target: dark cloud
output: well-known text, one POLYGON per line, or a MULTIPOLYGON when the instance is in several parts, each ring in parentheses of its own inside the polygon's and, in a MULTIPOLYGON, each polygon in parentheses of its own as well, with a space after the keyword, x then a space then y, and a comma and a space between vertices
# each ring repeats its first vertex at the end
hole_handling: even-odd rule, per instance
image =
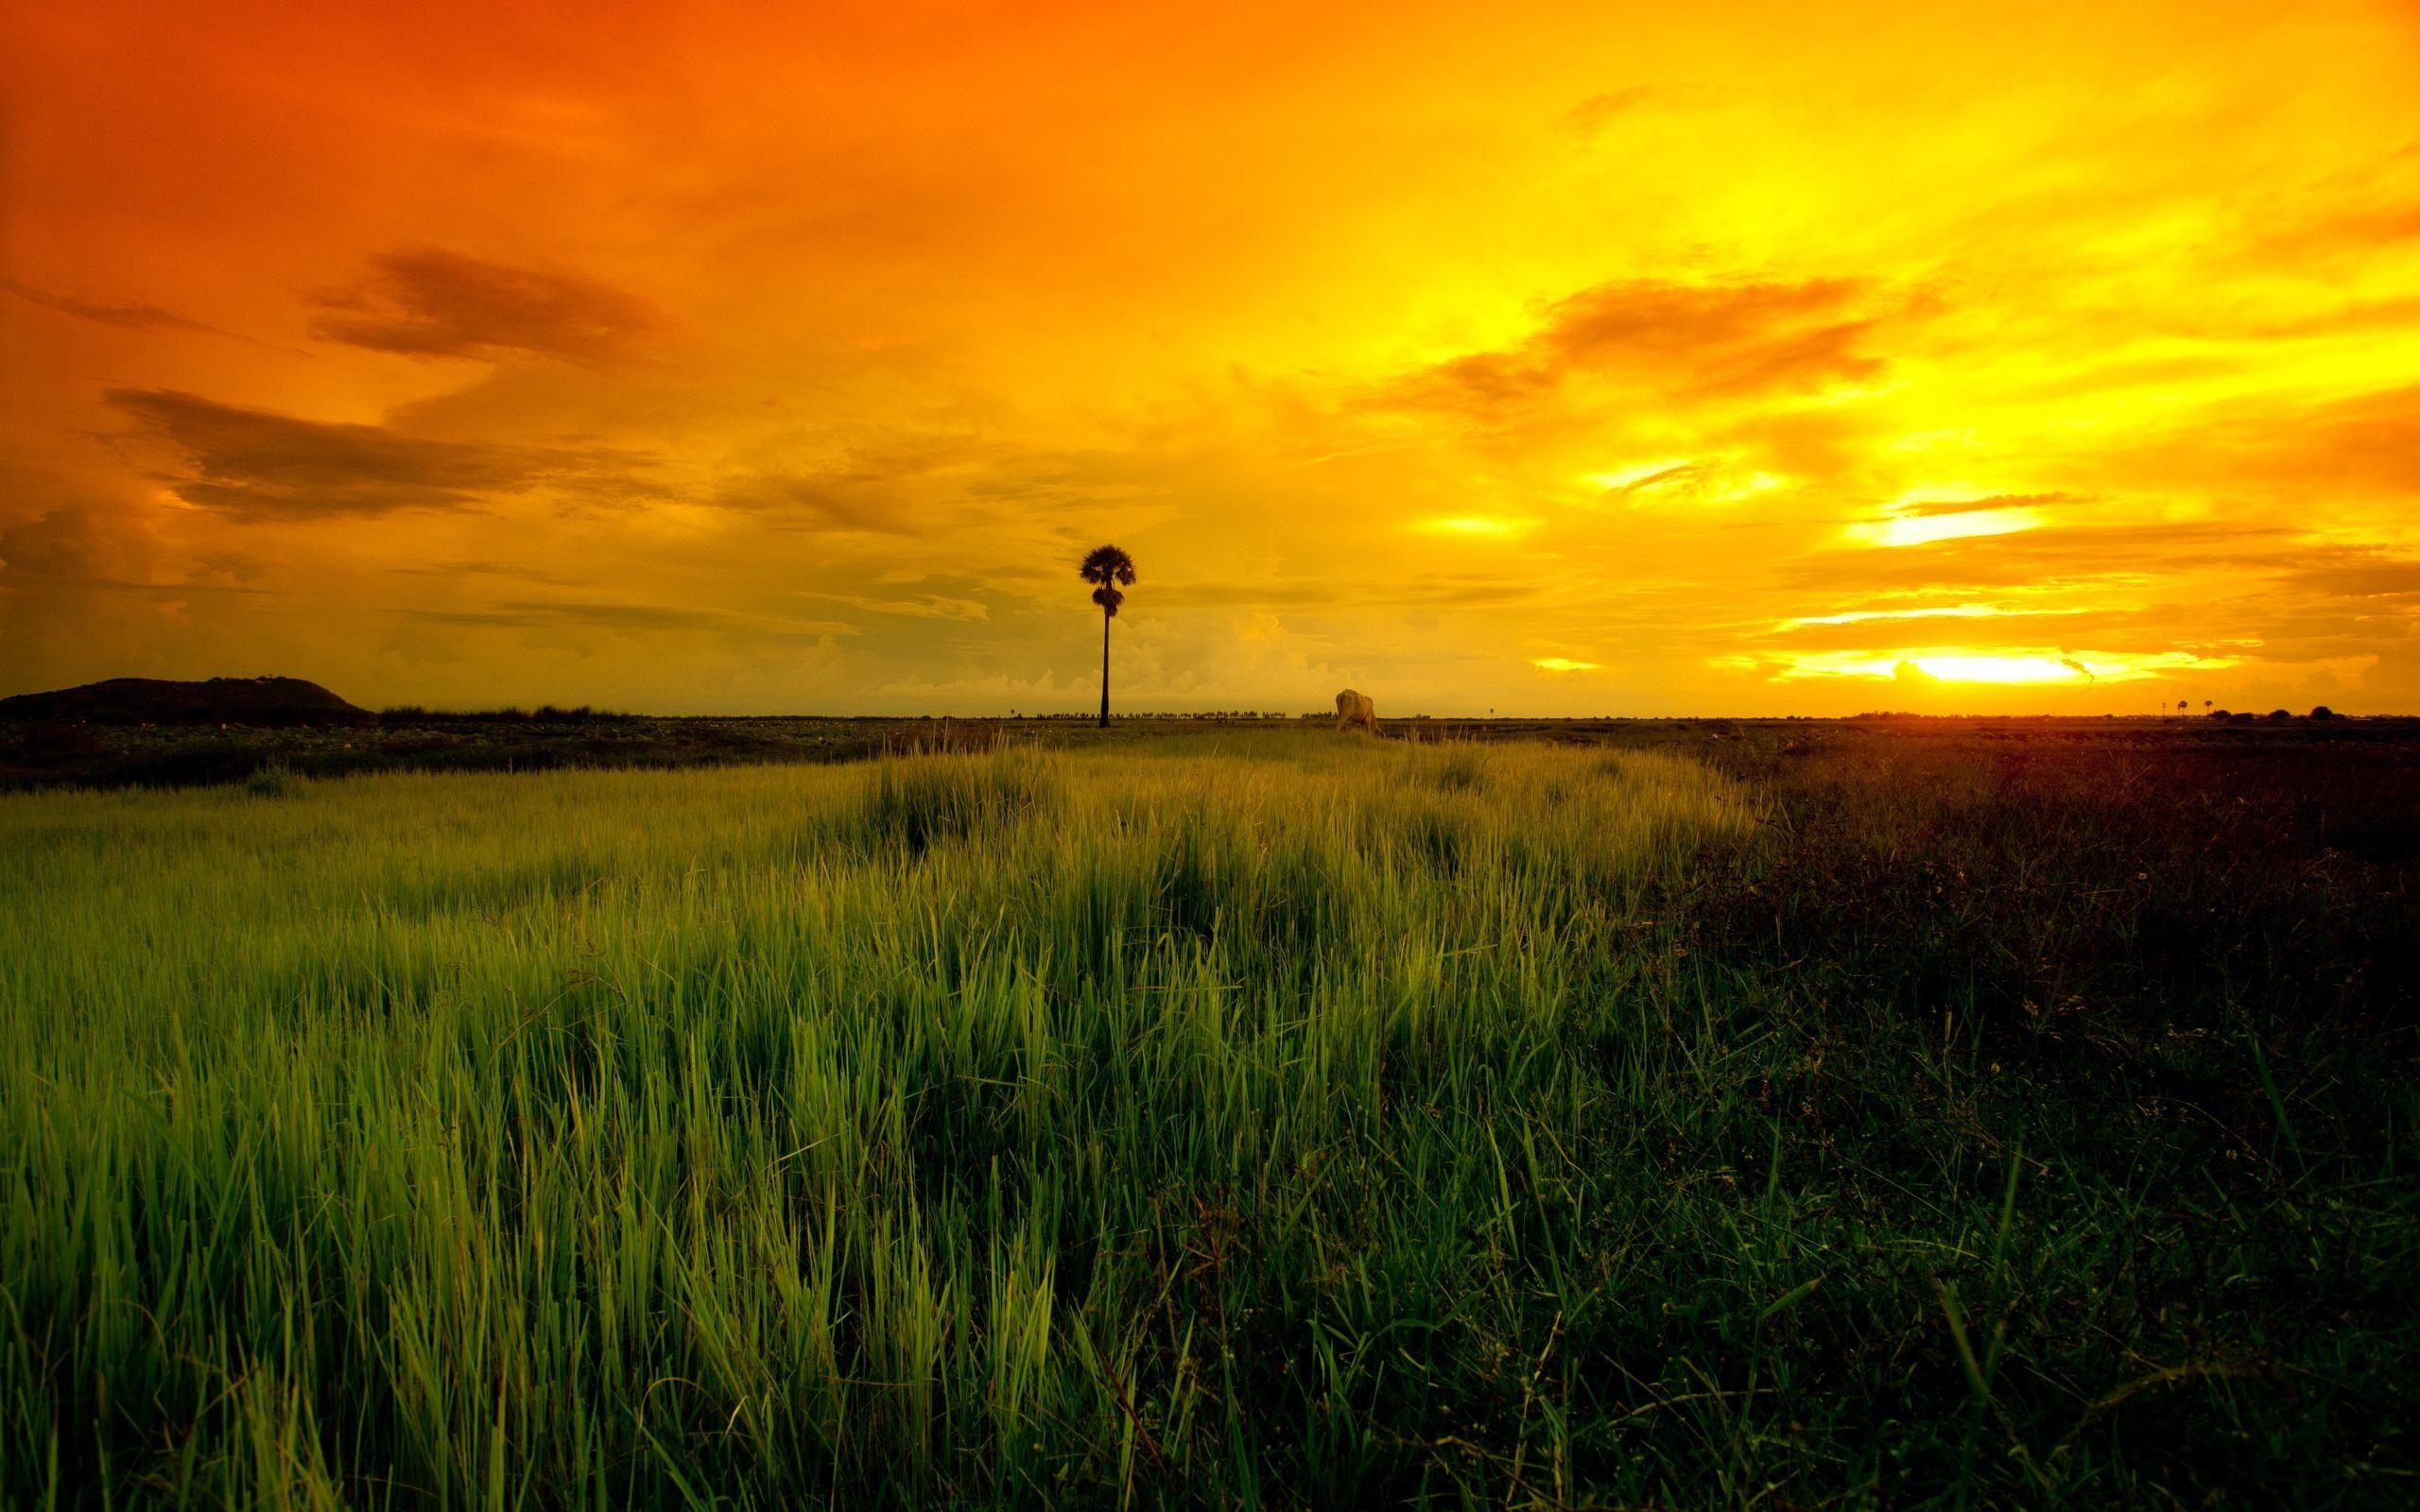
POLYGON ((312 335, 376 351, 414 356, 493 360, 519 356, 555 358, 590 367, 614 366, 642 355, 671 325, 661 310, 633 294, 585 277, 510 266, 434 248, 378 254, 368 276, 348 287, 319 292, 311 298, 320 312, 311 322, 312 335))
POLYGON ((174 468, 156 474, 188 503, 249 521, 376 515, 406 508, 474 509, 490 497, 551 487, 596 500, 626 500, 661 491, 631 474, 648 459, 602 447, 565 448, 445 440, 403 435, 383 426, 319 422, 268 411, 229 405, 174 390, 116 388, 104 397, 173 455, 174 468))
POLYGON ((648 458, 608 448, 562 448, 405 436, 383 426, 344 426, 225 404, 171 389, 107 389, 104 399, 138 423, 147 438, 167 450, 173 464, 154 475, 187 502, 244 520, 315 520, 332 515, 382 515, 400 508, 471 510, 493 496, 548 487, 603 502, 657 496, 662 490, 633 473, 648 458))
POLYGON ((1574 380, 1588 378, 1645 388, 1680 400, 1815 391, 1877 378, 1885 365, 1860 349, 1880 320, 1858 311, 1864 285, 1847 279, 1818 280, 1790 284, 1689 284, 1649 281, 1617 282, 1583 291, 1547 307, 1540 330, 1515 347, 1469 354, 1417 370, 1388 386, 1377 398, 1384 408, 1501 411, 1549 397, 1574 380))

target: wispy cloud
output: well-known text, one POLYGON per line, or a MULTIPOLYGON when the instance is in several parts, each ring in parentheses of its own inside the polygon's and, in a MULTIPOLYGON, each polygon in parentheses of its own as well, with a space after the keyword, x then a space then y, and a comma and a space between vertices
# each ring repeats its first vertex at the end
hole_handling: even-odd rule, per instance
POLYGON ((315 421, 266 410, 229 405, 177 390, 112 388, 104 397, 168 452, 168 467, 155 474, 187 503, 246 521, 377 515, 400 509, 477 509, 495 497, 548 487, 569 490, 590 499, 641 498, 656 491, 635 474, 648 458, 605 447, 565 447, 446 440, 403 435, 383 426, 315 421))
POLYGON ((1880 318, 1864 312, 1870 290, 1858 280, 1815 279, 1793 283, 1690 284, 1637 280, 1600 284, 1546 306, 1537 331, 1512 347, 1467 353, 1409 373, 1382 387, 1375 403, 1403 409, 1492 412, 1534 404, 1582 379, 1616 383, 1685 400, 1807 392, 1878 379, 1885 362, 1864 349, 1880 318))
POLYGON ((563 599, 560 600, 511 600, 472 609, 409 609, 400 611, 409 618, 437 624, 515 628, 567 627, 634 635, 678 632, 708 632, 768 639, 813 642, 826 637, 857 635, 857 627, 841 621, 799 619, 733 610, 630 602, 563 599))
POLYGON ((641 356, 672 327, 670 318, 649 301, 624 290, 579 275, 512 266, 439 249, 424 248, 381 253, 372 259, 372 271, 352 284, 314 293, 313 336, 375 351, 418 357, 495 360, 514 357, 549 358, 597 368, 621 365, 641 356))
POLYGON ((1583 136, 1593 135, 1623 117, 1648 111, 1703 104, 1716 97, 1716 92, 1704 83, 1693 81, 1651 81, 1629 84, 1586 97, 1565 112, 1561 122, 1566 129, 1583 136))
POLYGON ((35 287, 12 279, 0 277, 0 288, 28 302, 78 319, 134 331, 184 331, 224 337, 267 349, 269 344, 149 302, 115 302, 89 300, 35 287))

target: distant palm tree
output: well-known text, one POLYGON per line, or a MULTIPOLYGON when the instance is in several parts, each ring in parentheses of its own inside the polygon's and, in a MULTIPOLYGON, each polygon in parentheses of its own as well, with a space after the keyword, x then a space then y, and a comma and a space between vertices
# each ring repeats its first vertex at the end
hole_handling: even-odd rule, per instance
POLYGON ((1100 729, 1109 727, 1109 671, 1110 622, 1116 615, 1125 596, 1120 587, 1132 585, 1136 579, 1135 565, 1128 553, 1111 543, 1092 549, 1080 565, 1080 577, 1095 586, 1091 600, 1101 608, 1104 615, 1103 633, 1102 683, 1099 721, 1100 729))
POLYGON ((2176 707, 2181 714, 2189 713, 2189 700, 2180 699, 2176 707))

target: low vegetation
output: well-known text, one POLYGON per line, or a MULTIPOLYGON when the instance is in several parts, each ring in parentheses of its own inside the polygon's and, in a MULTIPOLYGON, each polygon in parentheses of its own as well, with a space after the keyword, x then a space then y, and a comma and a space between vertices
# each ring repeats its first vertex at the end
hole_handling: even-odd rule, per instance
POLYGON ((2411 747, 2158 747, 1778 725, 1675 752, 1582 743, 1415 746, 1290 729, 825 765, 310 780, 290 767, 213 791, 24 795, 0 803, 0 1491, 18 1504, 2048 1504, 2400 1505, 2417 1471, 2409 1404, 2420 1391, 2413 989, 2420 963, 2411 747))

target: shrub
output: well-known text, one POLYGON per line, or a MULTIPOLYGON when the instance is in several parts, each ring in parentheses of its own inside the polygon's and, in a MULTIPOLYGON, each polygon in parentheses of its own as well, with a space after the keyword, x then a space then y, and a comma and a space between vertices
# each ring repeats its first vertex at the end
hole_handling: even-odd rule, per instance
POLYGON ((268 799, 278 799, 292 797, 300 791, 302 780, 280 763, 268 761, 254 768, 244 783, 244 790, 249 796, 268 799))

